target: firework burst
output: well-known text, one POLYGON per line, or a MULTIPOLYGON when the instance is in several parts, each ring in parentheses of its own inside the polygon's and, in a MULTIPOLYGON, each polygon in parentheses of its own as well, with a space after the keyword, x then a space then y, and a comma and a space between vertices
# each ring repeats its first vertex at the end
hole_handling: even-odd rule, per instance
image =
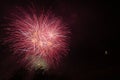
POLYGON ((68 48, 68 37, 69 31, 61 21, 60 19, 54 16, 50 13, 49 12, 47 13, 42 12, 38 13, 35 9, 36 8, 30 8, 27 10, 19 8, 18 8, 16 12, 12 12, 11 16, 9 17, 9 21, 10 21, 8 25, 7 31, 9 35, 9 37, 7 37, 6 42, 9 42, 12 50, 13 50, 15 55, 16 55, 22 60, 18 61, 20 62, 26 66, 28 68, 33 68, 37 69, 40 68, 47 69, 54 65, 58 64, 60 62, 60 58, 65 55, 67 54, 68 48))

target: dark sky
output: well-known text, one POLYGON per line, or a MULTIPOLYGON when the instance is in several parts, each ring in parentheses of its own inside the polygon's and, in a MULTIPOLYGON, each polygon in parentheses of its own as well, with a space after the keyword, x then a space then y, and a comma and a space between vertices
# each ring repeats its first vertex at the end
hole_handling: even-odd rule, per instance
MULTIPOLYGON (((69 54, 64 58, 63 63, 57 70, 47 72, 43 75, 40 70, 34 72, 30 72, 21 67, 17 64, 15 60, 17 60, 11 56, 10 56, 12 52, 10 50, 7 45, 2 45, 2 40, 0 43, 0 80, 29 80, 33 74, 33 78, 32 80, 80 80, 111 80, 114 75, 118 76, 120 75, 116 72, 120 72, 119 65, 120 58, 119 51, 120 47, 119 46, 119 23, 119 7, 116 2, 115 2, 108 0, 109 1, 102 0, 98 1, 94 0, 46 0, 37 0, 35 1, 31 0, 32 1, 39 7, 37 8, 43 8, 46 10, 51 10, 55 15, 60 16, 70 29, 71 31, 70 49, 69 54)), ((30 0, 5 0, 0 0, 0 35, 1 41, 4 36, 4 31, 1 29, 3 28, 1 24, 5 22, 2 17, 8 15, 5 13, 16 6, 25 6, 29 4, 30 0)))

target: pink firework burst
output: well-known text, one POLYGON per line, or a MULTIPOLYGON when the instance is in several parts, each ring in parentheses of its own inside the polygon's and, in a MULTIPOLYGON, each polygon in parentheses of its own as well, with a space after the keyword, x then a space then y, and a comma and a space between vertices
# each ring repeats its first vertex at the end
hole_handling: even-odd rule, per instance
POLYGON ((69 30, 65 26, 60 19, 54 16, 50 13, 49 12, 47 13, 41 12, 43 13, 39 13, 34 9, 36 8, 30 8, 27 10, 19 8, 18 9, 16 13, 12 12, 11 18, 9 18, 10 22, 8 25, 9 27, 7 32, 9 33, 9 37, 6 40, 6 41, 11 43, 11 47, 15 54, 19 57, 23 56, 19 62, 21 62, 28 68, 33 68, 37 69, 40 68, 47 69, 59 63, 62 56, 66 55, 68 50, 68 38, 69 30))

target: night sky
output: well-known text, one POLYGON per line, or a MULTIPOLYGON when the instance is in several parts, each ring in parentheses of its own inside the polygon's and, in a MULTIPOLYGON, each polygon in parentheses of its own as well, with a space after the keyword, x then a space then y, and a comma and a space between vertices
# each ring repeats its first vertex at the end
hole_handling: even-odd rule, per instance
POLYGON ((94 0, 46 0, 0 0, 0 80, 109 80, 107 79, 112 80, 113 75, 114 76, 120 76, 120 67, 119 63, 120 59, 119 50, 120 49, 119 42, 119 28, 118 28, 120 25, 118 24, 120 20, 119 11, 120 10, 118 4, 114 4, 118 2, 113 2, 109 0, 108 1, 102 0, 98 1, 94 0), (51 11, 57 16, 62 18, 63 22, 67 24, 67 25, 71 31, 70 38, 71 36, 70 43, 70 51, 69 51, 67 56, 63 58, 62 62, 60 66, 54 70, 50 70, 44 73, 45 74, 41 73, 44 72, 42 70, 38 70, 34 72, 26 70, 17 63, 16 59, 12 53, 12 52, 8 45, 6 45, 2 44, 2 38, 6 37, 8 35, 4 35, 5 32, 3 31, 4 27, 2 25, 6 23, 5 19, 4 21, 4 16, 8 16, 7 15, 10 9, 12 9, 16 6, 24 6, 28 5, 31 1, 36 4, 38 8, 51 11))

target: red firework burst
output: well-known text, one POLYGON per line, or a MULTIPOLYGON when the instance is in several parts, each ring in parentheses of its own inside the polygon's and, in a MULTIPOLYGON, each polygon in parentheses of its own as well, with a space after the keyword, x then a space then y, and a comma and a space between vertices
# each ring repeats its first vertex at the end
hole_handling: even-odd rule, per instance
POLYGON ((25 67, 31 66, 28 68, 34 68, 36 69, 41 68, 45 69, 49 67, 57 64, 60 60, 61 56, 63 56, 67 54, 68 48, 68 44, 67 39, 68 41, 68 35, 69 31, 61 21, 60 19, 54 16, 50 13, 36 13, 35 9, 30 9, 26 11, 27 10, 21 9, 20 8, 18 9, 19 13, 17 11, 16 13, 12 12, 11 18, 9 18, 10 22, 8 26, 9 26, 9 28, 7 32, 9 33, 9 36, 6 41, 11 43, 11 47, 16 55, 21 56, 22 54, 22 58, 20 62, 24 63, 27 66, 25 67))

